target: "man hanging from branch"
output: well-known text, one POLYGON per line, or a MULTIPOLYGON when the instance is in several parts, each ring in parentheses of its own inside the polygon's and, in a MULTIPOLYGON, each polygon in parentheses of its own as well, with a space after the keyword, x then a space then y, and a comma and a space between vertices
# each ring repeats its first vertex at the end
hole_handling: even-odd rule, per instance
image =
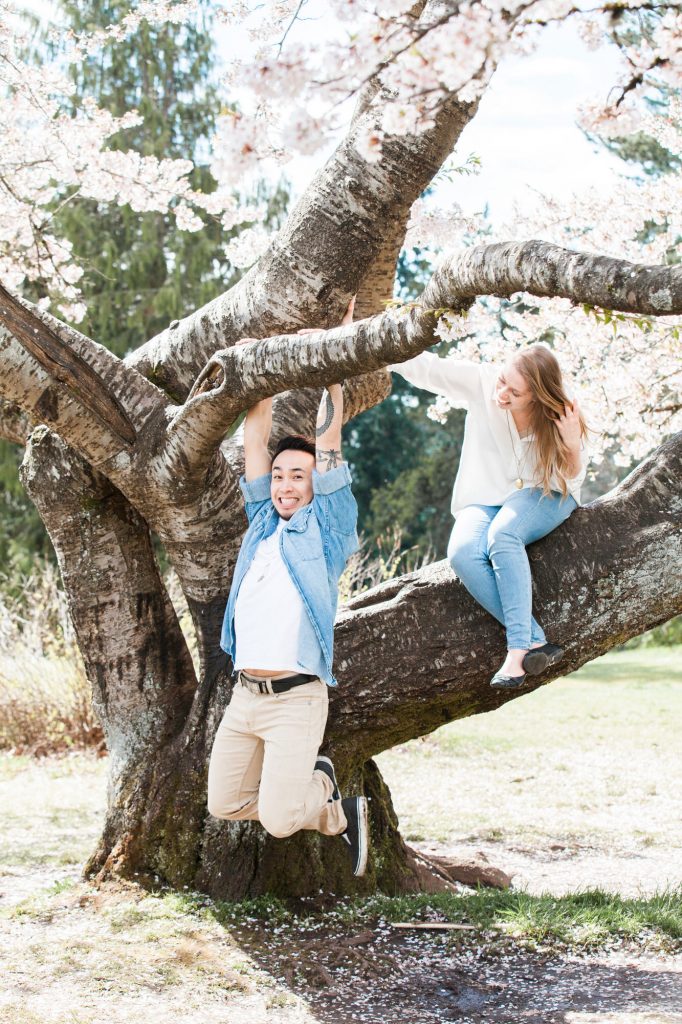
MULTIPOLYGON (((367 800, 362 796, 341 798, 332 761, 318 754, 328 714, 328 686, 336 683, 332 673, 333 628, 338 596, 338 580, 350 555, 357 549, 357 506, 350 488, 350 472, 340 453, 343 412, 343 387, 336 383, 324 391, 318 414, 315 442, 298 434, 281 438, 271 460, 268 449, 272 422, 272 398, 265 399, 248 410, 244 425, 245 475, 241 482, 249 525, 241 546, 225 614, 221 644, 232 659, 237 676, 232 698, 216 735, 209 764, 208 809, 216 817, 232 820, 258 820, 275 837, 287 837, 301 829, 315 829, 326 835, 340 835, 348 845, 355 876, 365 873, 368 839, 367 800)), ((353 302, 342 323, 351 323, 353 302)))

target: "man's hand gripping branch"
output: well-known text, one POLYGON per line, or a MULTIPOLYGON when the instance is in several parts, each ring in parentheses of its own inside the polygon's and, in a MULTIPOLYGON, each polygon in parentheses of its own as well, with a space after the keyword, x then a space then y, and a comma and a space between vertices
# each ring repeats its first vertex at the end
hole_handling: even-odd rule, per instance
MULTIPOLYGON (((333 384, 323 392, 316 423, 316 465, 319 472, 324 472, 337 466, 343 461, 341 450, 341 432, 343 421, 343 390, 341 384, 333 384)), ((244 424, 245 476, 248 482, 270 472, 271 462, 268 447, 272 425, 272 398, 267 398, 257 403, 249 409, 244 424)), ((355 300, 353 296, 342 320, 342 326, 352 323, 355 300)), ((235 344, 242 345, 250 344, 257 339, 243 338, 235 344)), ((316 329, 299 329, 299 335, 316 333, 316 329)))

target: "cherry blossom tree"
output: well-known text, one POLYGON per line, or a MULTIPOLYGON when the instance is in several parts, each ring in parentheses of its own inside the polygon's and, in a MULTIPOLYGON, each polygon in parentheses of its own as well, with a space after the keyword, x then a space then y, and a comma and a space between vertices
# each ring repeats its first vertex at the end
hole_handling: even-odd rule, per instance
MULTIPOLYGON (((672 187, 623 185, 622 209, 596 211, 589 199, 548 203, 529 242, 527 224, 514 226, 513 240, 463 245, 470 228, 460 210, 450 211, 450 230, 419 199, 448 158, 501 59, 532 48, 546 24, 573 17, 592 38, 612 36, 623 18, 656 14, 637 41, 620 36, 625 71, 608 111, 588 111, 591 127, 622 132, 646 119, 646 91, 663 81, 673 94, 680 87, 682 19, 677 5, 630 0, 585 14, 566 0, 327 2, 323 11, 336 17, 325 45, 307 46, 296 36, 303 4, 284 0, 266 7, 230 3, 222 17, 254 43, 254 54, 229 70, 230 89, 239 88, 240 106, 225 111, 214 140, 213 170, 220 187, 206 197, 190 191, 183 161, 146 161, 105 148, 112 124, 106 112, 87 108, 70 118, 62 112, 58 71, 46 71, 37 85, 18 56, 5 18, 0 39, 5 90, 0 159, 0 201, 8 215, 0 265, 2 427, 5 435, 27 443, 22 476, 55 544, 70 607, 111 758, 108 815, 89 873, 154 876, 228 897, 269 890, 289 894, 379 886, 395 891, 424 883, 400 836, 388 791, 371 757, 382 750, 464 715, 488 711, 510 697, 486 686, 503 648, 501 631, 471 600, 443 562, 385 583, 351 601, 336 623, 336 662, 340 685, 333 695, 328 740, 342 782, 372 795, 373 863, 365 880, 352 881, 339 844, 308 834, 274 842, 253 824, 217 823, 205 815, 205 775, 210 742, 230 693, 229 665, 217 645, 222 615, 245 522, 237 484, 242 463, 238 416, 256 400, 275 395, 274 434, 311 428, 321 386, 344 380, 346 416, 351 419, 389 394, 385 365, 412 357, 446 335, 468 356, 497 353, 501 302, 522 294, 533 315, 505 307, 504 341, 512 345, 543 332, 585 384, 624 451, 640 455, 671 434, 616 491, 581 511, 532 550, 538 613, 568 650, 562 670, 569 670, 682 610, 679 580, 682 444, 679 433, 679 316, 682 312, 682 272, 674 257, 680 198, 672 187), (194 207, 240 223, 233 191, 264 162, 318 150, 336 130, 339 143, 274 238, 251 231, 240 254, 252 266, 238 284, 121 359, 16 293, 25 279, 41 280, 60 311, 76 319, 78 272, 45 216, 57 184, 64 181, 113 201, 174 210, 187 231, 197 227, 194 207), (448 250, 417 303, 387 310, 403 240, 425 231, 427 221, 448 250), (180 581, 193 619, 200 659, 197 670, 154 559, 151 536, 158 537, 180 581), (355 325, 335 328, 351 294, 358 294, 355 325), (262 340, 245 350, 233 344, 245 334, 262 340), (653 215, 658 231, 643 239, 653 215)), ((193 3, 144 3, 107 31, 73 40, 73 58, 135 29, 140 19, 190 17, 193 3)), ((679 152, 679 111, 672 99, 655 127, 671 151, 679 152)))

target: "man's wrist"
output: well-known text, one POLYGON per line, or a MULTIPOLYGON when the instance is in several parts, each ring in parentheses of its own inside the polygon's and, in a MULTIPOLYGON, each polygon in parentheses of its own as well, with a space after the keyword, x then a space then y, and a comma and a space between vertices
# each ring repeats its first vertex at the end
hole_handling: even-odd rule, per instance
POLYGON ((266 500, 270 497, 271 473, 265 473, 248 480, 245 475, 241 477, 239 482, 245 501, 250 502, 254 502, 266 500))
POLYGON ((315 494, 329 494, 351 484, 351 475, 349 467, 346 462, 342 461, 336 467, 324 472, 320 472, 316 469, 313 470, 313 490, 315 494))

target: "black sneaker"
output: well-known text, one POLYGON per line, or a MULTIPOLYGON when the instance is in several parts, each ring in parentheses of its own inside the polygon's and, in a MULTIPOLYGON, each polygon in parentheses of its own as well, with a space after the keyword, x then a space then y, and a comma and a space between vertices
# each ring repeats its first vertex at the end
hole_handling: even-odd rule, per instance
POLYGON ((533 675, 539 674, 543 672, 548 668, 558 663, 562 658, 564 654, 564 649, 557 645, 550 643, 546 643, 541 646, 528 651, 523 660, 523 667, 526 672, 533 675))
POLYGON ((332 796, 328 802, 335 800, 339 800, 341 796, 337 781, 333 764, 330 758, 325 756, 318 756, 315 765, 315 770, 319 770, 323 772, 331 779, 333 786, 332 796))
POLYGON ((341 838, 347 843, 351 858, 353 874, 358 877, 364 875, 366 869, 368 849, 369 832, 368 823, 368 807, 367 798, 362 796, 342 798, 342 807, 347 820, 347 830, 341 834, 341 838))

